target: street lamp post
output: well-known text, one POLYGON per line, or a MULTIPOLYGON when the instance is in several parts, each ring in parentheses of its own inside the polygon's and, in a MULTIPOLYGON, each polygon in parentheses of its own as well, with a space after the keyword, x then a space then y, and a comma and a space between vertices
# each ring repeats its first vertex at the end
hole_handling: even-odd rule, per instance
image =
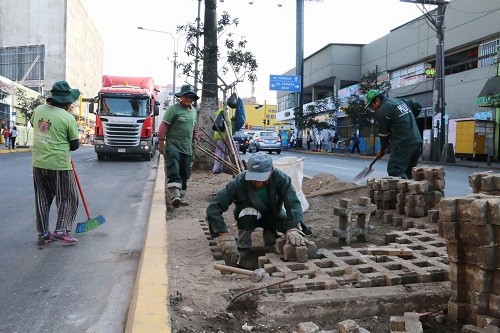
POLYGON ((173 94, 172 98, 174 98, 176 86, 176 74, 177 60, 178 44, 179 40, 182 35, 177 38, 177 43, 176 43, 174 35, 169 32, 150 29, 147 29, 143 27, 138 27, 139 30, 141 30, 160 33, 167 34, 171 36, 173 41, 173 70, 172 95, 173 94))

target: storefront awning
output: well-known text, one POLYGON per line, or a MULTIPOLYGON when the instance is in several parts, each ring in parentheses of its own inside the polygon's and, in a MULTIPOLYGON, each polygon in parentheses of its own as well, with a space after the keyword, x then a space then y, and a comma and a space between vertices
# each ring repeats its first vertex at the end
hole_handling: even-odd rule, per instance
POLYGON ((500 107, 500 76, 496 76, 489 79, 488 80, 481 91, 476 100, 477 107, 500 107))

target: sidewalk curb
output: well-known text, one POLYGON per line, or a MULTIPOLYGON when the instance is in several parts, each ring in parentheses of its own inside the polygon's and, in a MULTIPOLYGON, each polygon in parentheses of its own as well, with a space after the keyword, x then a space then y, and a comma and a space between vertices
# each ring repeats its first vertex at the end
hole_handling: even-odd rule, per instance
POLYGON ((171 332, 169 309, 167 264, 167 239, 166 216, 166 208, 164 200, 164 169, 163 156, 160 155, 150 213, 145 240, 143 246, 136 279, 132 296, 127 316, 127 320, 124 332, 129 333, 133 332, 136 333, 148 332, 155 333, 163 332, 167 333, 171 332))

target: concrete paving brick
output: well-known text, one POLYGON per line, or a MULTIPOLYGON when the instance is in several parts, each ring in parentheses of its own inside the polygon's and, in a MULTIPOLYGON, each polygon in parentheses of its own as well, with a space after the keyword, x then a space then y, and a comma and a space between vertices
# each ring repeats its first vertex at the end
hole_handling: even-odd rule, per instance
POLYGON ((319 332, 319 326, 317 325, 313 322, 302 322, 304 323, 299 323, 297 331, 297 333, 315 333, 319 332))
POLYGON ((347 320, 342 321, 338 323, 337 324, 337 329, 339 333, 358 333, 360 332, 360 328, 359 325, 353 320, 349 319, 347 320))
POLYGON ((474 325, 468 324, 462 327, 461 333, 500 333, 500 329, 498 327, 492 326, 486 326, 483 328, 478 327, 474 325))
POLYGON ((449 258, 450 260, 461 264, 462 262, 475 265, 486 270, 494 270, 500 267, 500 247, 488 246, 478 246, 452 242, 448 242, 447 246, 449 258))

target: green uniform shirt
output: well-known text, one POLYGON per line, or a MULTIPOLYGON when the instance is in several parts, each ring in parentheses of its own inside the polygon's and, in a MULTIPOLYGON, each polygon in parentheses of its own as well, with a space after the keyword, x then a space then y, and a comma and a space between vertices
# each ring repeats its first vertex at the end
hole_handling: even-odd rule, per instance
POLYGON ((61 171, 64 170, 71 170, 70 142, 79 138, 77 124, 74 116, 64 109, 44 104, 37 107, 34 111, 31 119, 34 129, 32 160, 32 165, 38 168, 61 171))
POLYGON ((186 110, 180 103, 175 103, 167 109, 163 118, 163 121, 170 125, 167 134, 165 142, 165 149, 170 150, 177 151, 188 155, 192 155, 192 150, 193 130, 196 123, 197 112, 193 106, 186 110))
POLYGON ((380 108, 376 111, 376 115, 379 127, 379 134, 382 146, 386 148, 390 141, 391 147, 412 145, 421 143, 422 141, 420 133, 411 109, 409 107, 404 101, 397 99, 385 98, 380 108))

